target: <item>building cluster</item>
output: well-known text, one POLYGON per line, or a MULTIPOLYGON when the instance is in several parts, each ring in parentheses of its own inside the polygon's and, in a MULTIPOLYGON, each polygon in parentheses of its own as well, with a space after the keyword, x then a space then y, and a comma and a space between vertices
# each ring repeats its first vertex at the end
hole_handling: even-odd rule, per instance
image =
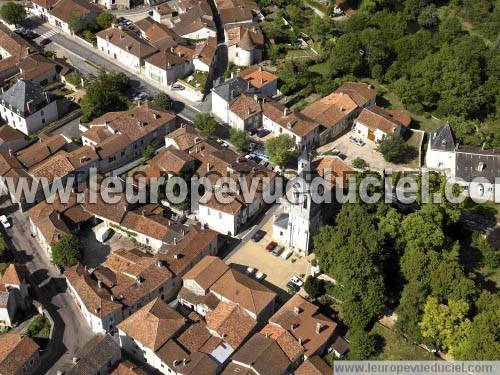
MULTIPOLYGON (((163 374, 230 374, 243 372, 251 374, 286 373, 307 373, 312 370, 322 374, 331 373, 331 368, 319 357, 330 351, 339 357, 345 355, 349 348, 348 343, 340 336, 335 322, 320 312, 318 307, 298 295, 294 296, 280 308, 276 310, 276 294, 248 276, 228 266, 216 256, 206 256, 181 277, 181 288, 175 301, 167 304, 169 298, 159 293, 131 310, 103 331, 114 333, 113 337, 103 332, 98 335, 87 345, 81 358, 75 358, 75 363, 67 373, 77 373, 88 366, 95 373, 144 373, 150 373, 153 369, 163 374), (120 349, 127 354, 128 359, 120 360, 120 349)), ((66 273, 72 294, 89 299, 91 295, 120 287, 118 283, 132 275, 143 275, 150 272, 149 280, 156 279, 159 286, 164 277, 153 276, 161 271, 140 272, 150 264, 159 268, 154 261, 143 263, 133 256, 121 251, 114 255, 99 269, 92 271, 102 275, 101 286, 94 284, 77 285, 69 274, 77 272, 75 268, 66 273), (122 270, 121 276, 111 271, 105 271, 104 266, 122 270), (114 281, 118 285, 110 286, 114 281)), ((121 310, 120 302, 110 299, 98 306, 107 312, 121 310)), ((122 287, 124 295, 123 300, 133 298, 132 292, 122 287)))

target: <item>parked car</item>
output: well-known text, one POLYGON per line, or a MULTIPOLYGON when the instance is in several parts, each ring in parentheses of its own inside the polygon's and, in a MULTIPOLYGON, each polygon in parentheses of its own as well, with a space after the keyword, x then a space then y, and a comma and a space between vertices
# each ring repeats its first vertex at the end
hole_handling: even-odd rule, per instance
POLYGON ((251 239, 255 242, 259 242, 265 235, 267 233, 261 230, 257 230, 252 236, 251 239))
POLYGON ((362 146, 366 145, 365 144, 362 140, 352 136, 349 137, 350 142, 357 145, 362 147, 362 146))
POLYGON ((259 271, 259 272, 256 273, 254 277, 255 277, 255 279, 259 281, 264 279, 266 275, 263 273, 259 271))
POLYGON ((254 155, 249 159, 251 160, 258 164, 260 163, 262 159, 255 155, 254 155))
POLYGON ((344 160, 348 157, 344 154, 341 153, 337 155, 341 160, 344 160))
POLYGON ((340 150, 339 150, 336 148, 331 148, 333 149, 329 152, 333 155, 338 155, 340 154, 340 150))
POLYGON ((229 144, 226 142, 224 141, 221 143, 221 147, 225 148, 229 148, 229 144))
POLYGON ((262 138, 268 135, 269 133, 270 135, 270 131, 266 129, 259 129, 256 134, 259 138, 262 138))
POLYGON ((172 90, 184 90, 185 88, 184 86, 178 83, 174 83, 172 86, 172 90))
POLYGON ((302 286, 303 285, 303 281, 299 278, 296 276, 292 276, 288 282, 287 285, 288 289, 295 291, 293 292, 298 292, 302 286))
POLYGON ((265 168, 269 165, 269 164, 270 163, 265 160, 261 160, 259 163, 259 165, 263 166, 265 168))
POLYGON ((257 130, 258 129, 253 128, 251 129, 250 130, 249 128, 248 133, 253 136, 254 135, 256 134, 257 130))
POLYGON ((256 269, 252 267, 247 267, 247 270, 246 268, 245 272, 247 275, 251 275, 255 273, 256 271, 256 269))
POLYGON ((272 255, 277 257, 278 256, 284 251, 284 247, 280 246, 278 247, 277 247, 272 251, 272 255))
POLYGON ((277 243, 275 241, 271 241, 266 247, 266 250, 270 252, 271 252, 277 247, 277 243))
POLYGON ((6 229, 11 227, 11 225, 9 221, 9 220, 6 215, 1 215, 0 217, 0 221, 4 228, 6 229))
POLYGON ((47 38, 43 39, 41 42, 40 40, 40 45, 45 46, 51 43, 52 41, 51 39, 47 38))
POLYGON ((281 258, 285 259, 285 260, 289 258, 292 254, 293 253, 292 250, 288 249, 286 250, 281 254, 281 258))
POLYGON ((256 144, 253 142, 251 142, 249 143, 247 148, 249 152, 251 152, 255 150, 256 144))

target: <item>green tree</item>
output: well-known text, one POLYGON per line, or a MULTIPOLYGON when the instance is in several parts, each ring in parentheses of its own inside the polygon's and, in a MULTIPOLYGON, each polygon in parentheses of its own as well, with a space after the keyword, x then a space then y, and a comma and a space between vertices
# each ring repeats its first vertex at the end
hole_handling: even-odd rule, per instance
POLYGON ((80 16, 73 14, 71 14, 68 21, 68 25, 70 30, 75 34, 79 34, 84 30, 84 26, 80 16))
POLYGON ((95 23, 102 29, 106 29, 110 27, 117 22, 116 17, 113 15, 107 12, 101 12, 96 18, 95 23))
POLYGON ((395 135, 389 135, 381 142, 377 149, 383 156, 386 161, 391 162, 396 164, 403 163, 412 159, 415 153, 415 150, 407 144, 401 136, 395 135))
POLYGON ((361 45, 360 41, 357 35, 351 33, 349 34, 345 34, 338 38, 332 51, 331 58, 332 69, 337 71, 337 73, 348 74, 359 74, 363 65, 362 58, 360 53, 361 45))
POLYGON ((365 360, 371 357, 377 353, 377 339, 376 335, 370 334, 363 330, 356 329, 356 330, 349 331, 350 349, 348 355, 349 360, 365 360))
POLYGON ((439 303, 437 298, 429 297, 424 307, 424 313, 421 321, 419 325, 423 336, 432 339, 438 348, 442 350, 448 350, 452 353, 469 334, 471 327, 471 323, 467 317, 469 307, 466 301, 460 300, 456 301, 450 300, 447 305, 439 303))
POLYGON ((265 144, 266 151, 268 155, 271 162, 277 165, 282 166, 286 164, 290 159, 293 155, 294 151, 293 152, 294 144, 293 139, 285 135, 279 135, 279 136, 269 139, 265 144))
POLYGON ((316 278, 312 276, 308 276, 305 281, 304 285, 304 289, 309 296, 313 298, 317 298, 319 297, 325 293, 325 289, 323 280, 316 278))
POLYGON ((248 144, 248 139, 246 134, 245 131, 239 130, 234 128, 230 128, 230 142, 240 151, 244 151, 246 148, 248 144))
POLYGON ((0 9, 0 15, 4 21, 5 21, 9 24, 17 25, 21 23, 26 17, 26 13, 23 5, 18 3, 10 2, 6 2, 0 9))
POLYGON ((52 263, 58 267, 64 269, 72 266, 76 264, 79 260, 81 255, 80 250, 80 245, 79 241, 77 237, 73 235, 68 235, 61 237, 52 248, 52 263))
POLYGON ((199 129, 204 135, 208 137, 212 136, 215 132, 217 128, 218 124, 216 120, 210 113, 205 112, 203 113, 198 113, 195 115, 194 122, 195 127, 199 129))
POLYGON ((154 97, 153 102, 158 106, 166 110, 171 110, 172 108, 173 102, 171 98, 165 93, 161 92, 154 97))
POLYGON ((8 248, 4 238, 3 235, 0 234, 0 256, 3 256, 8 250, 8 248))
POLYGON ((453 355, 455 359, 462 360, 497 360, 500 356, 500 297, 498 293, 491 293, 487 291, 483 291, 476 303, 477 314, 474 316, 471 327, 466 336, 458 345, 453 348, 453 355))
POLYGON ((156 152, 155 148, 149 145, 149 146, 146 147, 143 152, 143 157, 145 160, 146 161, 152 159, 155 155, 156 152))
POLYGON ((339 294, 334 297, 342 301, 341 309, 344 322, 352 329, 364 330, 372 318, 378 315, 385 305, 386 298, 383 272, 385 259, 385 252, 382 246, 384 237, 378 232, 374 222, 375 218, 365 205, 355 204, 344 204, 336 217, 336 227, 326 226, 322 227, 318 235, 314 237, 314 246, 320 268, 337 281, 339 294))
POLYGON ((128 77, 122 73, 101 73, 99 76, 88 83, 85 88, 86 92, 80 103, 82 111, 82 116, 81 121, 86 122, 95 118, 107 112, 123 110, 127 110, 127 99, 123 93, 128 87, 129 83, 128 77))

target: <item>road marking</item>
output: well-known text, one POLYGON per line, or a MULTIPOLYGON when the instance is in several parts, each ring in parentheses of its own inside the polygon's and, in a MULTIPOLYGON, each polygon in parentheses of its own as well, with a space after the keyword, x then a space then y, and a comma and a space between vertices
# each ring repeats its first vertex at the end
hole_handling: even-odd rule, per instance
POLYGON ((43 39, 47 39, 58 34, 58 31, 54 30, 50 30, 41 35, 42 40, 43 39))

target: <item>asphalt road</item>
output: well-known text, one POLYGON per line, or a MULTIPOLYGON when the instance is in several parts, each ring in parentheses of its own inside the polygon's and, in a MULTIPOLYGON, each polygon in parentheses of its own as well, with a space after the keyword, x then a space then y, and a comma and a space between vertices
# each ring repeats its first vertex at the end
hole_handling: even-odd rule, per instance
POLYGON ((37 373, 56 374, 58 369, 71 362, 73 357, 92 337, 92 333, 83 318, 68 292, 65 280, 57 268, 52 265, 46 252, 41 248, 36 239, 32 237, 27 213, 22 213, 17 210, 17 206, 12 206, 10 201, 4 195, 1 199, 0 211, 11 219, 12 227, 6 230, 6 239, 13 251, 16 262, 24 264, 31 273, 30 281, 43 305, 55 321, 54 339, 46 358, 37 373))
MULTIPOLYGON (((130 71, 99 54, 95 49, 78 42, 59 31, 57 34, 49 36, 53 43, 70 53, 70 58, 84 73, 93 74, 100 69, 122 73, 126 74, 131 80, 131 86, 137 91, 143 91, 153 96, 161 92, 165 92, 175 100, 174 109, 183 118, 191 122, 199 111, 210 111, 211 105, 211 95, 207 96, 206 100, 201 103, 190 103, 181 96, 175 93, 175 91, 164 89, 161 90, 149 82, 143 77, 130 72, 130 71)), ((33 25, 33 30, 42 35, 52 30, 52 29, 44 25, 33 25)))

